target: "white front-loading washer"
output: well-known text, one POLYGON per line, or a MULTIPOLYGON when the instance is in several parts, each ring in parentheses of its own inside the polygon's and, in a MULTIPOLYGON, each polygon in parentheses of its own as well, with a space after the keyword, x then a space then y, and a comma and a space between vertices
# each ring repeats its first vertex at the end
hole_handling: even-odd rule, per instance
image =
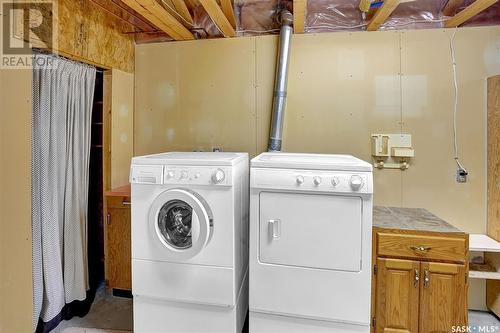
POLYGON ((134 332, 241 332, 248 307, 248 186, 249 179, 248 158, 247 153, 235 153, 171 152, 132 158, 130 178, 132 193, 132 283, 134 322, 134 332))
POLYGON ((370 332, 372 198, 373 189, 372 166, 368 163, 348 155, 297 154, 284 153, 264 153, 251 160, 250 201, 250 263, 249 324, 250 332, 370 332))

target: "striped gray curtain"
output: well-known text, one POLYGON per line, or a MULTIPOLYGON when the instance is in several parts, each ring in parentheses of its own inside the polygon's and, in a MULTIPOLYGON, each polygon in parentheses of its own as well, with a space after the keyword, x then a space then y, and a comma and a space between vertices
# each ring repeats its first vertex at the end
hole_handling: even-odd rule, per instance
POLYGON ((87 211, 91 125, 91 116, 96 70, 90 66, 51 55, 35 54, 33 64, 32 170, 32 216, 33 238, 33 280, 34 298, 33 329, 34 331, 40 318, 42 322, 48 322, 59 316, 65 304, 78 300, 84 300, 89 287, 87 265, 87 211))

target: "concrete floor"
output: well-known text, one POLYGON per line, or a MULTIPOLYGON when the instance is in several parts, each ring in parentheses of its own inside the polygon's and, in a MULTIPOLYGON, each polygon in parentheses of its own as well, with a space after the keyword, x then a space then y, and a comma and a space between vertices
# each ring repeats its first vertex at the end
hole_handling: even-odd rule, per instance
POLYGON ((469 311, 469 325, 473 332, 500 332, 500 322, 497 317, 492 314, 488 312, 480 311, 469 311), (487 327, 491 329, 485 330, 483 329, 487 327))
MULTIPOLYGON (((62 321, 59 325, 53 332, 58 333, 124 333, 133 330, 132 307, 132 299, 112 296, 111 292, 102 287, 97 291, 96 296, 89 313, 83 318, 76 317, 68 321, 62 321)), ((469 324, 472 328, 472 332, 478 332, 480 327, 488 327, 493 328, 486 332, 500 332, 500 322, 495 316, 490 313, 481 311, 469 311, 469 324)))
POLYGON ((60 333, 97 333, 121 331, 133 331, 133 326, 132 299, 128 298, 116 297, 111 294, 111 291, 107 290, 102 286, 97 291, 94 301, 88 314, 84 317, 75 317, 68 321, 63 321, 51 332, 60 333), (81 328, 87 328, 83 331, 81 328))

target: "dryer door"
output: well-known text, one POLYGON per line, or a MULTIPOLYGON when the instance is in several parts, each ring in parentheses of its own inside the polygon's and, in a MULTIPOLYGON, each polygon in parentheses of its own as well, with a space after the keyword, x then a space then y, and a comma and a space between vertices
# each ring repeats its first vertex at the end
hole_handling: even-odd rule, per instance
POLYGON ((167 190, 163 192, 154 200, 150 209, 149 216, 150 229, 154 236, 171 256, 176 259, 184 259, 193 257, 202 251, 208 243, 211 237, 213 229, 213 218, 212 213, 208 205, 202 197, 196 193, 187 189, 179 189, 167 190))

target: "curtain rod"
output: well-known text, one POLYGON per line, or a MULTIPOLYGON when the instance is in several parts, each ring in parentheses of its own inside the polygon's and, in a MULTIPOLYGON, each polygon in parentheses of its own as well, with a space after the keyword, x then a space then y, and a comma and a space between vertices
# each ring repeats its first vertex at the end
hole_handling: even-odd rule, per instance
POLYGON ((33 52, 36 53, 54 56, 55 57, 66 60, 80 63, 87 66, 93 67, 95 68, 97 72, 102 73, 107 70, 97 66, 80 60, 76 58, 73 58, 56 53, 50 52, 51 51, 45 49, 33 48, 33 52))

